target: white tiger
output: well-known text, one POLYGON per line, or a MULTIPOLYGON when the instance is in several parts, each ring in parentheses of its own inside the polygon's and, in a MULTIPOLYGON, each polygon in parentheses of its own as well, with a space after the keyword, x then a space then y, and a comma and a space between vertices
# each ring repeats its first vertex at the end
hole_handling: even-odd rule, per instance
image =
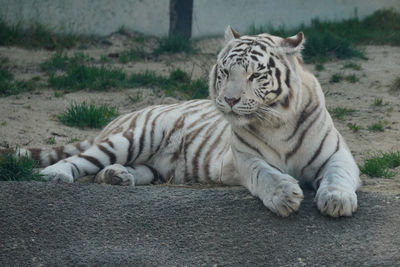
POLYGON ((286 216, 297 210, 303 198, 303 194, 298 182, 311 184, 316 190, 315 200, 318 208, 323 214, 334 216, 349 216, 357 209, 357 197, 355 192, 360 184, 358 168, 342 137, 337 131, 325 106, 324 96, 316 78, 303 66, 300 53, 304 42, 303 32, 285 39, 267 34, 252 36, 241 36, 229 27, 225 31, 226 43, 210 73, 209 86, 211 100, 195 100, 173 105, 153 106, 121 116, 113 121, 93 140, 50 150, 34 149, 21 150, 47 167, 41 172, 47 179, 71 182, 82 176, 96 173, 95 182, 128 185, 143 185, 160 181, 177 183, 192 182, 210 182, 244 186, 254 195, 260 198, 268 209, 281 216, 286 216))

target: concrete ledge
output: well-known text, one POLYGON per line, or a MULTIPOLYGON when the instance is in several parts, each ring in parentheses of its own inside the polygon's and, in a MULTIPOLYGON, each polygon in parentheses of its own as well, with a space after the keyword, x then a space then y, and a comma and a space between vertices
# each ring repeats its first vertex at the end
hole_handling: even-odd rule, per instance
POLYGON ((299 212, 287 218, 280 218, 268 211, 259 199, 252 197, 247 190, 236 188, 195 189, 160 186, 128 187, 98 185, 13 182, 0 182, 0 266, 197 266, 397 266, 400 261, 400 199, 395 196, 387 196, 370 193, 359 193, 359 208, 353 217, 336 219, 323 216, 316 209, 312 193, 307 191, 299 212))

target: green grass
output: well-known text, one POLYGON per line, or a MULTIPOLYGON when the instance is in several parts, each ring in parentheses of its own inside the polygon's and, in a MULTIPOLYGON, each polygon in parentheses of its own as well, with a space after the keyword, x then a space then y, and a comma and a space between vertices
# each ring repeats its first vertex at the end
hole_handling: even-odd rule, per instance
POLYGON ((352 132, 358 132, 360 130, 360 126, 355 123, 348 123, 347 125, 352 132))
POLYGON ((49 145, 53 145, 56 144, 56 141, 54 136, 52 136, 48 138, 45 140, 45 143, 49 145))
POLYGON ((341 73, 336 73, 332 75, 329 81, 331 83, 337 83, 341 82, 344 78, 344 75, 341 73))
POLYGON ((390 91, 395 92, 399 92, 400 90, 400 76, 396 78, 395 79, 392 84, 390 88, 390 91))
POLYGON ((67 54, 61 52, 57 52, 51 57, 40 65, 41 69, 46 72, 50 75, 53 74, 58 71, 67 71, 73 69, 73 68, 83 64, 89 60, 87 56, 82 53, 77 53, 72 56, 68 56, 67 54))
POLYGON ((335 108, 329 109, 329 111, 333 118, 340 120, 344 119, 345 116, 350 116, 353 112, 354 114, 355 110, 350 108, 337 107, 335 108))
POLYGON ((323 64, 318 63, 318 64, 315 65, 315 70, 317 71, 321 71, 325 70, 325 68, 323 64))
POLYGON ((381 153, 380 154, 374 155, 364 160, 364 164, 360 168, 361 172, 368 175, 372 177, 381 177, 388 178, 392 177, 396 175, 396 173, 390 170, 399 166, 400 166, 400 151, 395 152, 381 153))
POLYGON ((154 48, 153 54, 157 56, 158 55, 172 53, 178 53, 182 52, 187 53, 195 53, 196 51, 193 47, 189 39, 183 37, 178 35, 171 35, 173 36, 164 37, 159 39, 158 42, 158 46, 155 50, 154 48))
POLYGON ((113 88, 119 88, 126 78, 125 74, 122 70, 101 66, 88 66, 85 64, 89 61, 88 57, 83 54, 76 54, 71 56, 61 53, 57 53, 41 64, 41 69, 47 72, 49 76, 48 82, 50 87, 51 87, 65 91, 75 91, 84 89, 88 89, 96 91, 101 91, 113 88))
POLYGON ((11 153, 6 153, 0 157, 0 181, 41 181, 42 179, 41 175, 33 169, 36 167, 34 161, 25 157, 13 157, 11 153))
POLYGON ((84 89, 88 89, 96 91, 103 91, 112 88, 117 88, 121 87, 121 83, 126 79, 126 74, 122 70, 114 68, 109 68, 104 66, 98 67, 94 66, 76 65, 66 71, 66 73, 61 75, 51 75, 48 81, 50 86, 56 89, 71 91, 75 91, 84 89))
POLYGON ((374 99, 374 101, 373 105, 378 107, 379 106, 383 106, 383 98, 379 97, 378 97, 374 99))
POLYGON ((351 83, 355 83, 359 81, 359 78, 354 74, 344 75, 346 74, 340 73, 334 73, 331 77, 329 81, 331 83, 338 83, 344 80, 349 82, 351 83))
MULTIPOLYGON (((133 73, 130 75, 125 74, 122 70, 103 66, 88 66, 88 58, 82 54, 78 54, 70 56, 61 53, 57 53, 40 65, 42 70, 46 71, 49 76, 48 82, 50 87, 67 92, 88 89, 96 91, 102 91, 110 89, 135 88, 140 87, 160 87, 167 95, 179 97, 186 99, 200 98, 204 98, 208 97, 208 85, 206 79, 191 79, 189 74, 179 69, 172 71, 168 77, 162 76, 150 71, 146 71, 139 73, 133 73)), ((56 93, 57 98, 63 95, 56 93)))
POLYGON ((392 10, 380 10, 361 20, 357 16, 340 22, 326 21, 323 22, 318 19, 314 19, 309 26, 302 25, 291 30, 288 30, 282 27, 278 28, 274 28, 270 26, 256 26, 252 25, 247 34, 256 34, 264 32, 283 37, 292 36, 298 32, 303 31, 307 40, 303 53, 304 57, 307 62, 322 62, 333 59, 361 58, 365 58, 364 52, 355 46, 359 44, 372 44, 379 45, 383 44, 396 45, 400 45, 400 14, 392 10))
POLYGON ((31 80, 32 81, 15 81, 14 79, 14 75, 7 69, 1 66, 0 67, 0 96, 5 96, 16 95, 24 91, 31 91, 35 89, 36 87, 35 81, 31 80))
POLYGON ((351 75, 346 75, 344 78, 345 80, 351 83, 355 83, 359 81, 359 78, 354 74, 349 74, 351 75))
POLYGON ((136 61, 144 59, 148 56, 144 50, 142 49, 136 48, 132 48, 132 49, 121 52, 120 56, 119 57, 119 61, 124 64, 128 63, 129 62, 136 61))
POLYGON ((140 93, 138 93, 133 96, 127 95, 127 96, 131 103, 135 104, 136 103, 142 100, 143 98, 143 94, 139 92, 140 93))
POLYGON ((62 113, 58 116, 58 120, 62 123, 68 126, 72 126, 82 128, 99 128, 103 127, 108 123, 114 118, 118 115, 117 108, 106 105, 96 106, 93 104, 87 104, 84 100, 81 104, 71 103, 67 110, 62 113))
POLYGON ((362 70, 361 65, 351 62, 344 64, 342 68, 345 69, 361 70, 361 68, 362 70))
POLYGON ((186 99, 204 98, 208 97, 208 85, 206 79, 198 79, 192 80, 189 74, 179 69, 176 69, 170 73, 169 77, 165 77, 158 75, 154 72, 148 71, 141 73, 132 74, 127 81, 127 85, 131 87, 142 87, 146 86, 155 87, 160 87, 167 95, 172 96, 178 97, 180 96, 186 99))
POLYGON ((384 132, 384 126, 382 122, 376 122, 378 123, 374 123, 367 127, 369 128, 366 128, 370 131, 375 132, 384 132))
POLYGON ((51 50, 58 49, 71 48, 75 46, 80 38, 74 35, 70 34, 56 34, 46 27, 38 23, 34 23, 29 26, 25 28, 21 24, 11 25, 6 24, 3 20, 0 19, 0 46, 10 46, 14 45, 23 47, 28 48, 42 48, 51 50))

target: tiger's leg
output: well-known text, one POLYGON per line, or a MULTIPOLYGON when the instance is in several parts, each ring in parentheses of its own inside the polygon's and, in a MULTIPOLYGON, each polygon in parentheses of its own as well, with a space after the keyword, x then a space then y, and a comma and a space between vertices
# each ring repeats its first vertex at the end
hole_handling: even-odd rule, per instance
POLYGON ((318 208, 321 212, 323 214, 335 217, 342 216, 351 216, 353 212, 355 212, 357 208, 357 198, 356 191, 360 185, 359 170, 352 156, 348 150, 341 148, 329 158, 325 165, 322 168, 313 185, 317 190, 315 198, 318 208))
POLYGON ((243 178, 243 185, 254 195, 259 197, 263 202, 265 206, 275 213, 281 216, 287 216, 294 211, 297 211, 303 198, 303 192, 299 186, 298 181, 289 175, 283 173, 263 160, 247 153, 235 152, 236 166, 243 178))
POLYGON ((56 181, 71 182, 80 177, 97 173, 107 166, 117 163, 124 165, 127 161, 128 155, 129 140, 120 136, 113 136, 106 142, 92 145, 92 146, 83 152, 60 161, 47 167, 40 172, 44 177, 46 179, 56 181))
POLYGON ((152 184, 160 182, 165 182, 163 176, 156 170, 152 167, 148 165, 133 165, 132 167, 128 166, 123 166, 119 164, 114 164, 106 167, 97 174, 94 181, 97 183, 102 183, 116 185, 129 185, 133 186, 138 185, 145 185, 152 184))

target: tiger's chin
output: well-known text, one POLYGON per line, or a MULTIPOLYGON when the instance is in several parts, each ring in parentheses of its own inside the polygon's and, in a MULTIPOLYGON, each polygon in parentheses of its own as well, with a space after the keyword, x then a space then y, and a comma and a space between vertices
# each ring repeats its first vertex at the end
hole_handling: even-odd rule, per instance
POLYGON ((251 124, 255 120, 255 116, 252 114, 238 114, 232 111, 228 112, 222 112, 222 113, 224 117, 231 125, 239 127, 244 126, 251 124))

